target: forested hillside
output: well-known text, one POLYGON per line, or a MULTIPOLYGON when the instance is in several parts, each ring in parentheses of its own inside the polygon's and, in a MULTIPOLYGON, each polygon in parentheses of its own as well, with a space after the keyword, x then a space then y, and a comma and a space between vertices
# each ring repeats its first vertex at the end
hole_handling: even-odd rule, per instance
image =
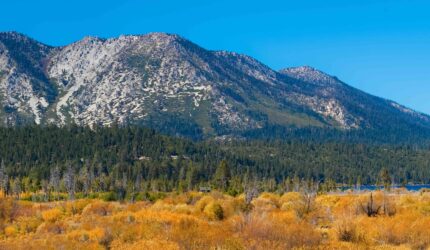
POLYGON ((208 141, 194 142, 189 140, 161 135, 149 129, 134 127, 118 127, 91 129, 79 127, 60 128, 56 127, 43 128, 35 127, 0 128, 0 155, 2 166, 0 170, 0 180, 3 188, 11 193, 15 189, 22 191, 50 190, 65 191, 70 188, 77 192, 104 191, 119 191, 124 195, 131 190, 148 191, 196 190, 201 186, 210 186, 233 193, 243 192, 244 185, 252 181, 257 181, 263 190, 271 191, 292 189, 294 183, 301 182, 335 183, 342 184, 370 184, 381 183, 380 176, 381 169, 387 170, 391 180, 399 184, 408 182, 421 183, 428 183, 430 178, 430 151, 423 147, 376 145, 341 142, 313 142, 308 140, 268 141, 243 140, 239 141, 208 141))

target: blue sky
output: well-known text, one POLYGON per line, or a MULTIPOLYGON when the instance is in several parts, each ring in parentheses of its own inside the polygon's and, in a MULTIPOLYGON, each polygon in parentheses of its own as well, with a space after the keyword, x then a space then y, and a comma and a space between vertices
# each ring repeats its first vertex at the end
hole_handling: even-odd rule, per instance
POLYGON ((275 69, 279 69, 291 66, 310 65, 336 76, 353 86, 373 94, 394 100, 422 112, 430 113, 430 1, 410 0, 340 0, 276 1, 272 0, 224 1, 186 0, 178 1, 158 0, 90 1, 77 0, 71 1, 21 0, 19 1, 3 1, 1 5, 0 30, 5 31, 13 30, 24 33, 38 40, 51 45, 64 45, 90 35, 105 37, 113 37, 122 34, 142 34, 158 31, 179 34, 208 49, 215 50, 228 50, 248 54, 275 69))

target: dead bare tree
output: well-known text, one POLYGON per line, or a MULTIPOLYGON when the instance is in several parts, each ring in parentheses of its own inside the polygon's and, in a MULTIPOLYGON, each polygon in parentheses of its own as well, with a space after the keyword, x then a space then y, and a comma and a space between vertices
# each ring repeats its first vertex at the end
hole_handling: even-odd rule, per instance
POLYGON ((15 178, 13 181, 12 190, 12 192, 15 196, 18 201, 20 198, 21 190, 22 192, 21 186, 21 182, 19 178, 15 178))
POLYGON ((91 180, 88 168, 87 166, 83 166, 85 167, 81 168, 79 175, 79 179, 82 184, 82 190, 85 196, 88 196, 91 186, 91 180))
POLYGON ((49 185, 51 190, 57 195, 55 196, 54 197, 54 201, 57 197, 58 199, 58 194, 60 187, 60 175, 61 175, 59 166, 55 166, 57 167, 51 168, 50 172, 50 176, 49 185))
POLYGON ((297 209, 296 212, 301 218, 313 211, 315 208, 315 201, 317 194, 318 189, 317 185, 314 185, 314 183, 307 183, 303 182, 300 191, 301 197, 300 204, 297 209))
POLYGON ((65 173, 64 177, 64 181, 66 189, 69 195, 69 199, 72 200, 74 200, 75 196, 75 190, 76 186, 75 179, 75 175, 72 166, 69 164, 65 173))
POLYGON ((0 188, 7 196, 8 191, 9 181, 8 175, 6 173, 4 160, 2 159, 0 167, 0 188))
POLYGON ((259 191, 257 181, 253 180, 255 181, 247 183, 244 189, 245 199, 245 207, 243 210, 246 212, 250 212, 252 209, 252 205, 251 203, 254 198, 257 198, 260 192, 259 191))
POLYGON ((383 203, 383 209, 384 215, 390 216, 394 216, 395 215, 397 211, 395 206, 391 199, 390 200, 390 196, 386 194, 385 190, 384 192, 383 203))

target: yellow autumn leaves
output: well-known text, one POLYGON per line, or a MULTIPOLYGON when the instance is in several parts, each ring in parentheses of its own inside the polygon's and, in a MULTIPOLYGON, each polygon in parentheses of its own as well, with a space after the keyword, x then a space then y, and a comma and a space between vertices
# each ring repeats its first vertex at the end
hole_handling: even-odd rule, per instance
POLYGON ((327 194, 310 197, 300 193, 286 193, 282 195, 271 193, 262 193, 248 206, 243 195, 235 197, 216 192, 205 194, 194 192, 179 194, 168 194, 165 198, 152 202, 121 203, 87 199, 65 202, 37 203, 18 201, 4 197, 0 199, 0 249, 186 249, 427 249, 430 245, 430 193, 410 193, 403 191, 395 193, 374 192, 357 194, 352 193, 327 194))

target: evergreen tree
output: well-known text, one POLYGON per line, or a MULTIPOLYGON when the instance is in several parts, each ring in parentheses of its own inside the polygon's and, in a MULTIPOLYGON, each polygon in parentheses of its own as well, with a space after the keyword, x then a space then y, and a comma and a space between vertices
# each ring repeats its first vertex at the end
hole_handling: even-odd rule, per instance
POLYGON ((388 191, 390 190, 391 182, 391 177, 387 169, 385 168, 383 168, 380 173, 380 177, 381 183, 384 187, 384 189, 388 191))
POLYGON ((224 191, 227 189, 231 175, 230 169, 228 164, 226 160, 222 160, 217 169, 216 170, 214 177, 214 181, 217 188, 224 191))
POLYGON ((187 170, 186 177, 186 181, 187 189, 188 191, 193 190, 194 187, 197 182, 197 172, 194 166, 191 161, 187 170))

